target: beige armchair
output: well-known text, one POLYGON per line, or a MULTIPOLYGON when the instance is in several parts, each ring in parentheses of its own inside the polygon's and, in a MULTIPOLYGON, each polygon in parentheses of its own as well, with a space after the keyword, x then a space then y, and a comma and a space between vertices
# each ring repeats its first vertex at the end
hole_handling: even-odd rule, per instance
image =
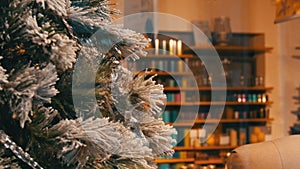
POLYGON ((235 149, 229 157, 227 161, 227 168, 230 169, 300 169, 300 135, 291 135, 293 136, 288 136, 273 140, 259 143, 244 145, 239 147, 235 149))

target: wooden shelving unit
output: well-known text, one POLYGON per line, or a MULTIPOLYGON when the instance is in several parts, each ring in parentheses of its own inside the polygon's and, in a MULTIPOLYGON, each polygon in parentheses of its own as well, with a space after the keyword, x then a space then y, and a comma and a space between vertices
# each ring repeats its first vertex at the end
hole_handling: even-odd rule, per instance
POLYGON ((155 67, 150 75, 157 74, 157 81, 164 83, 164 91, 167 96, 165 109, 169 116, 166 124, 173 125, 183 137, 190 134, 194 136, 196 134, 191 134, 191 130, 197 130, 197 140, 205 125, 213 125, 217 126, 215 133, 206 133, 214 135, 215 141, 218 140, 228 132, 236 133, 236 138, 237 144, 222 143, 205 144, 201 142, 197 144, 192 145, 190 138, 179 140, 179 145, 174 147, 175 153, 174 158, 162 159, 158 159, 154 162, 158 164, 171 164, 173 165, 185 163, 199 165, 208 165, 213 164, 219 169, 224 167, 225 155, 238 146, 229 145, 241 145, 250 143, 250 127, 263 127, 275 120, 269 117, 269 112, 267 109, 274 103, 268 99, 267 94, 273 90, 273 87, 266 87, 263 83, 257 84, 257 78, 264 75, 264 53, 270 52, 273 48, 264 46, 264 35, 257 33, 238 33, 233 35, 232 45, 226 46, 194 46, 185 48, 184 54, 179 56, 166 54, 161 54, 155 55, 152 50, 147 58, 150 61, 144 63, 155 67), (223 65, 226 57, 231 63, 232 78, 228 80, 231 84, 215 86, 210 85, 211 76, 207 71, 203 71, 206 65, 203 60, 199 61, 200 55, 210 61, 211 56, 217 55, 223 65), (212 107, 216 114, 223 113, 221 119, 216 119, 217 116, 208 113, 212 107), (240 76, 248 80, 247 83, 240 83, 240 76), (193 81, 189 81, 189 77, 195 77, 196 85, 194 85, 193 81), (185 62, 191 69, 186 69, 181 62, 185 62), (193 106, 199 107, 198 112, 194 112, 193 106), (182 119, 175 121, 173 117, 177 118, 182 115, 182 119), (220 96, 212 96, 213 93, 221 93, 220 96), (202 77, 207 78, 205 83, 202 77), (180 112, 183 107, 185 112, 180 112), (157 70, 165 70, 165 72, 157 70), (199 93, 199 97, 195 96, 199 93))

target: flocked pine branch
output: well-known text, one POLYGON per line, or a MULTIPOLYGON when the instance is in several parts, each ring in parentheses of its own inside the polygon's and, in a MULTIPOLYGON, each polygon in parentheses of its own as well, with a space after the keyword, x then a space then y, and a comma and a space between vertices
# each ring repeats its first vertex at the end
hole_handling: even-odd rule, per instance
POLYGON ((91 119, 91 118, 84 121, 78 120, 64 120, 54 126, 48 130, 49 137, 58 140, 58 146, 63 148, 58 153, 58 157, 63 159, 68 165, 72 164, 76 164, 77 168, 81 168, 89 163, 88 165, 94 164, 97 166, 103 166, 99 168, 119 166, 121 161, 129 161, 133 164, 147 168, 148 165, 144 157, 151 158, 152 151, 139 139, 133 133, 128 131, 121 123, 113 123, 104 118, 100 119, 91 119))
POLYGON ((149 147, 152 149, 154 156, 158 157, 159 156, 171 156, 174 152, 175 151, 171 148, 176 145, 176 139, 173 137, 176 136, 177 132, 173 127, 165 124, 164 123, 161 119, 155 119, 152 117, 147 116, 143 118, 142 118, 140 123, 140 127, 148 141, 149 141, 149 147))
POLYGON ((43 51, 47 54, 50 55, 50 60, 56 65, 59 70, 65 70, 71 68, 72 68, 73 64, 76 60, 76 52, 78 48, 76 41, 71 39, 66 35, 62 34, 62 35, 57 33, 53 30, 48 31, 49 27, 51 26, 49 22, 47 22, 41 26, 38 25, 37 17, 33 16, 29 16, 26 20, 28 29, 27 32, 27 38, 32 40, 33 43, 37 45, 42 46, 43 51))
MULTIPOLYGON (((8 83, 7 77, 9 76, 6 74, 6 70, 0 65, 0 90, 4 89, 3 88, 3 85, 7 83, 8 83)), ((1 55, 0 57, 0 61, 2 59, 1 55)))
MULTIPOLYGON (((23 1, 15 0, 5 0, 0 5, 0 56, 2 56, 0 71, 1 112, 0 117, 0 128, 11 134, 14 140, 23 147, 46 168, 56 167, 69 168, 119 168, 123 169, 142 168, 155 168, 153 161, 156 156, 173 153, 171 148, 175 140, 171 138, 176 132, 173 128, 164 124, 160 117, 162 111, 161 107, 165 98, 162 86, 156 84, 152 77, 147 79, 145 75, 135 76, 121 65, 123 59, 134 61, 147 54, 143 50, 148 44, 148 40, 141 34, 111 24, 110 15, 118 12, 109 8, 111 4, 106 0, 86 0, 80 1, 58 0, 27 0, 23 1), (90 76, 91 71, 96 71, 95 81, 87 81, 93 85, 95 89, 79 91, 78 96, 82 96, 81 109, 75 110, 72 100, 72 93, 68 93, 73 85, 86 85, 85 79, 80 79, 81 75, 90 76), (91 70, 78 70, 80 76, 71 83, 72 77, 70 72, 74 69, 75 62, 81 60, 91 70), (96 104, 84 98, 88 94, 96 94, 96 104), (102 40, 97 42, 97 37, 102 40), (96 41, 96 45, 91 44, 96 41)), ((0 160, 10 160, 1 157, 0 160)), ((4 150, 0 146, 0 151, 4 150)))
POLYGON ((90 118, 86 120, 79 119, 75 120, 62 120, 51 128, 51 121, 52 123, 58 114, 57 111, 48 108, 40 107, 38 112, 40 115, 29 126, 34 130, 39 130, 35 133, 40 133, 37 137, 47 139, 46 143, 41 143, 49 145, 39 145, 42 146, 51 147, 50 149, 56 150, 57 154, 56 157, 64 160, 64 163, 71 167, 81 168, 85 166, 93 166, 97 168, 112 168, 117 166, 121 166, 129 168, 134 168, 127 165, 128 163, 139 168, 151 168, 149 161, 153 160, 152 151, 145 142, 141 139, 133 132, 124 127, 122 123, 116 122, 117 123, 109 122, 107 118, 95 118, 97 119, 90 118), (55 145, 48 144, 52 142, 59 142, 55 145))
POLYGON ((113 94, 118 105, 123 103, 117 102, 125 99, 131 102, 126 104, 132 104, 132 106, 137 106, 137 109, 144 113, 151 113, 152 116, 159 117, 161 116, 162 110, 161 106, 163 105, 166 98, 165 94, 163 92, 163 86, 157 83, 153 79, 156 75, 149 77, 151 78, 146 78, 149 72, 145 72, 145 74, 138 74, 136 77, 132 72, 120 66, 116 68, 113 76, 112 88, 113 94))
POLYGON ((131 112, 130 117, 137 120, 140 124, 140 128, 141 132, 145 135, 149 142, 150 147, 153 151, 154 155, 168 155, 173 154, 172 145, 176 144, 176 140, 172 136, 177 134, 175 130, 171 126, 165 125, 160 116, 163 110, 159 106, 163 105, 163 101, 166 97, 163 91, 163 86, 154 83, 153 76, 145 80, 147 73, 138 75, 133 77, 132 73, 122 67, 118 67, 115 73, 114 81, 113 82, 114 86, 112 95, 114 98, 118 110, 122 112, 121 114, 126 114, 127 110, 131 112), (134 108, 134 110, 130 110, 130 108, 134 108), (123 104, 123 107, 119 106, 123 104))
POLYGON ((144 50, 149 44, 149 40, 145 38, 142 34, 140 34, 128 29, 121 29, 121 28, 117 26, 111 27, 110 25, 109 29, 112 33, 117 35, 120 39, 116 45, 119 51, 121 51, 117 53, 121 53, 123 57, 128 57, 128 58, 133 60, 134 61, 140 58, 140 56, 146 56, 147 52, 144 51, 144 50))
POLYGON ((53 87, 58 79, 56 73, 55 68, 51 63, 42 69, 38 67, 25 67, 24 69, 20 70, 9 78, 9 82, 3 86, 4 90, 4 97, 2 101, 7 102, 11 111, 13 114, 12 116, 20 121, 20 126, 24 127, 26 121, 31 122, 30 115, 33 111, 33 102, 42 103, 47 102, 45 103, 50 103, 50 98, 54 96, 59 92, 53 87))
POLYGON ((21 168, 18 164, 17 158, 10 153, 9 156, 7 151, 2 144, 1 146, 0 144, 0 168, 3 169, 21 169, 21 168))
POLYGON ((68 165, 73 164, 77 164, 80 168, 86 164, 88 159, 91 158, 104 160, 109 158, 110 152, 116 146, 117 148, 119 144, 117 140, 120 137, 117 132, 113 131, 112 128, 108 124, 108 120, 102 119, 97 125, 94 123, 94 130, 89 130, 88 128, 85 130, 80 126, 85 124, 88 125, 89 123, 93 124, 93 121, 89 120, 83 123, 75 120, 64 120, 49 129, 50 138, 54 138, 58 141, 58 145, 63 148, 58 153, 58 157, 63 159, 68 165), (98 141, 98 143, 103 143, 98 145, 95 141, 98 141), (93 140, 95 137, 98 140, 93 140), (94 137, 90 139, 89 136, 94 137), (92 131, 94 133, 88 133, 92 131), (97 135, 98 132, 101 135, 97 135))
POLYGON ((86 27, 85 29, 91 29, 94 27, 98 27, 98 28, 107 26, 111 21, 111 15, 113 14, 117 14, 121 13, 117 10, 108 7, 115 4, 113 4, 109 3, 109 0, 95 0, 91 1, 86 0, 82 1, 73 1, 72 3, 73 5, 68 7, 68 18, 72 21, 77 23, 72 23, 75 24, 79 25, 83 28, 80 30, 84 30, 84 26, 85 28, 86 27))
MULTIPOLYGON (((3 2, 9 6, 2 6, 2 14, 3 18, 0 19, 3 24, 2 27, 3 32, 2 32, 2 56, 7 60, 6 62, 10 61, 9 56, 15 59, 24 59, 23 62, 27 64, 30 59, 33 64, 41 64, 49 62, 50 59, 58 68, 64 70, 72 67, 72 63, 74 63, 76 55, 75 52, 78 51, 78 47, 76 43, 76 39, 73 39, 71 28, 65 20, 66 14, 66 5, 61 5, 67 3, 63 0, 50 0, 46 1, 42 0, 29 0, 23 1, 15 0, 11 2, 3 2), (57 61, 61 59, 61 62, 57 61)), ((13 65, 5 65, 9 67, 13 65)))
MULTIPOLYGON (((169 155, 173 153, 172 146, 176 144, 176 140, 172 137, 177 134, 175 129, 174 131, 171 126, 165 125, 161 118, 162 109, 159 107, 163 105, 163 101, 166 97, 163 91, 163 86, 155 83, 153 76, 145 80, 147 73, 135 76, 130 72, 122 67, 118 67, 115 71, 115 75, 113 83, 114 85, 112 96, 113 96, 116 104, 117 109, 124 115, 129 111, 131 112, 129 118, 133 118, 140 123, 140 130, 145 136, 148 141, 149 145, 153 152, 155 156, 164 155, 169 155)), ((125 115, 125 120, 127 118, 125 115)))

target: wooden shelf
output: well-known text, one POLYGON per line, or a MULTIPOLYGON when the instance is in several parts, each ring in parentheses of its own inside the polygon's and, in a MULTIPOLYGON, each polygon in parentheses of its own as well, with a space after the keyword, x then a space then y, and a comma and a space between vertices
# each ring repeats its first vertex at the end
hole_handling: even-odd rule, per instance
POLYGON ((270 105, 274 103, 272 102, 220 102, 222 101, 218 102, 212 102, 206 101, 203 101, 199 102, 166 102, 166 106, 194 106, 198 105, 202 106, 219 105, 234 105, 238 106, 249 105, 270 105))
POLYGON ((204 164, 222 164, 225 162, 222 159, 218 158, 211 158, 207 160, 196 160, 193 158, 182 158, 184 159, 176 158, 171 158, 169 159, 157 159, 156 158, 155 163, 159 164, 168 163, 187 163, 204 164))
POLYGON ((294 111, 292 111, 292 114, 294 114, 298 116, 298 113, 300 116, 300 112, 298 107, 298 110, 294 111))
MULTIPOLYGON (((165 76, 169 76, 171 75, 176 76, 180 76, 193 75, 193 73, 191 72, 162 72, 152 71, 147 73, 149 74, 147 75, 154 75, 165 76)), ((143 71, 141 72, 134 72, 134 74, 144 74, 145 72, 143 71)))
POLYGON ((234 54, 244 54, 251 55, 263 53, 271 51, 274 48, 270 47, 264 47, 246 46, 220 46, 208 47, 194 46, 189 49, 190 50, 185 51, 185 53, 189 53, 212 54, 213 50, 215 50, 217 51, 219 55, 234 54))
POLYGON ((300 59, 300 55, 292 55, 292 58, 299 59, 300 59))
POLYGON ((159 164, 164 163, 182 163, 189 162, 193 162, 195 161, 194 158, 171 158, 169 159, 157 159, 156 158, 155 163, 159 164))
POLYGON ((189 90, 194 91, 192 90, 203 91, 220 90, 220 91, 224 90, 231 91, 268 91, 273 90, 273 87, 265 87, 261 86, 247 87, 239 86, 241 87, 212 87, 214 88, 208 87, 164 87, 164 90, 167 91, 177 91, 184 90, 188 91, 189 90))
POLYGON ((166 106, 198 106, 197 102, 166 102, 166 106))
POLYGON ((255 54, 259 53, 263 53, 271 51, 274 48, 270 47, 263 47, 247 46, 214 46, 217 51, 227 51, 234 52, 232 51, 245 52, 250 52, 255 54))
MULTIPOLYGON (((273 118, 254 118, 252 119, 222 119, 221 118, 220 123, 239 123, 243 122, 241 123, 257 122, 270 122, 274 120, 273 118)), ((202 120, 200 119, 195 121, 197 123, 205 123, 206 120, 202 120)), ((217 121, 218 120, 209 119, 211 120, 207 120, 207 122, 212 123, 217 121)))
POLYGON ((293 96, 292 98, 296 100, 300 100, 300 96, 293 96))
MULTIPOLYGON (((226 102, 226 105, 269 105, 273 104, 273 102, 226 102)), ((220 103, 216 102, 212 102, 212 105, 217 105, 220 103)))
POLYGON ((148 54, 147 56, 142 59, 181 59, 190 58, 194 58, 194 56, 190 54, 177 55, 163 54, 148 54))
POLYGON ((201 150, 219 150, 223 149, 224 150, 229 149, 233 149, 237 147, 238 146, 210 146, 194 147, 188 147, 181 146, 177 147, 172 148, 176 151, 186 151, 201 150))
POLYGON ((147 52, 147 53, 146 57, 143 57, 144 60, 144 58, 149 59, 155 59, 170 58, 182 58, 180 59, 189 58, 194 58, 194 55, 190 54, 175 55, 170 53, 167 49, 164 54, 162 49, 160 49, 159 54, 155 54, 155 50, 151 48, 149 49, 145 49, 143 50, 147 52))
POLYGON ((275 119, 271 118, 254 118, 252 119, 219 119, 221 120, 215 119, 197 119, 194 121, 188 122, 190 121, 185 122, 167 123, 165 123, 176 127, 194 126, 196 124, 213 123, 264 123, 271 122, 275 119))
POLYGON ((234 87, 226 87, 228 88, 220 87, 212 87, 214 88, 206 87, 199 87, 199 90, 220 90, 235 91, 268 91, 273 90, 273 87, 256 86, 248 86, 250 87, 244 86, 238 86, 234 87))
POLYGON ((208 164, 224 164, 224 160, 219 158, 211 158, 207 160, 195 160, 195 162, 193 163, 201 165, 208 164))

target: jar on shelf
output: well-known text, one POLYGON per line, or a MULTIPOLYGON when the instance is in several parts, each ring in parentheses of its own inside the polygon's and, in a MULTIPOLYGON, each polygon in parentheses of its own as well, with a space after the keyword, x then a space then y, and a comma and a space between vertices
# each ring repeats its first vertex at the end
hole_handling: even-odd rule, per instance
POLYGON ((217 46, 218 45, 224 46, 229 45, 232 34, 230 24, 230 19, 228 17, 223 16, 215 18, 214 23, 214 31, 213 38, 217 46))
POLYGON ((196 168, 195 164, 188 164, 187 169, 196 169, 196 168))

